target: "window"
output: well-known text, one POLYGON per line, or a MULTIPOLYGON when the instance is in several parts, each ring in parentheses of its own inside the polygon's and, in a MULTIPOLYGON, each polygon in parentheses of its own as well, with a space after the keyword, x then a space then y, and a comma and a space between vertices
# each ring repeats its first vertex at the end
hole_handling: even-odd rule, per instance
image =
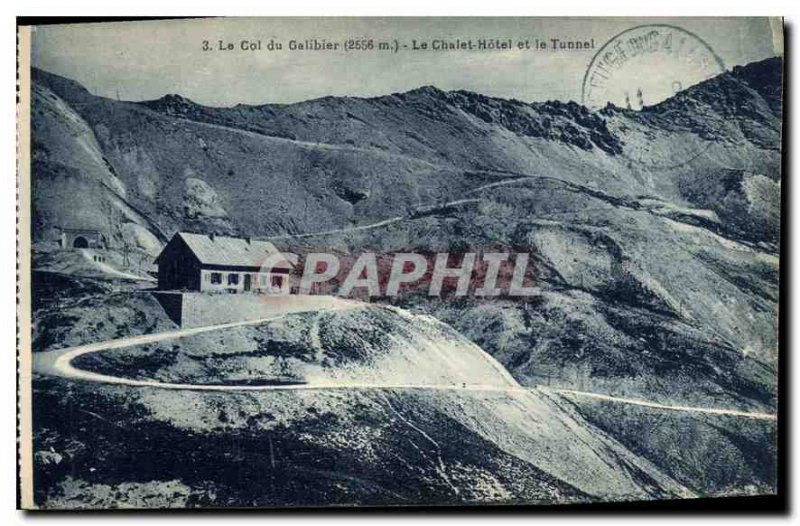
POLYGON ((259 283, 262 287, 266 286, 267 280, 267 276, 264 274, 259 274, 259 283))
POLYGON ((239 282, 239 274, 235 273, 231 273, 229 274, 228 275, 228 285, 237 285, 239 282))
POLYGON ((215 272, 214 272, 210 274, 210 280, 212 284, 221 284, 222 282, 222 277, 221 273, 215 272))
POLYGON ((283 280, 281 276, 272 276, 271 279, 271 283, 272 287, 274 287, 281 288, 282 286, 283 280))

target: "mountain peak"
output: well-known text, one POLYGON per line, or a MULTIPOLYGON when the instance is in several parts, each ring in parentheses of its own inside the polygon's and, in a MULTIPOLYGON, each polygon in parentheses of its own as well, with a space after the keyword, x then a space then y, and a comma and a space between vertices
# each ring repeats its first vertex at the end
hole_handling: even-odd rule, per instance
POLYGON ((403 94, 408 95, 423 95, 442 96, 448 93, 432 85, 425 85, 408 91, 403 94))
POLYGON ((189 116, 199 113, 203 107, 188 98, 178 94, 168 94, 158 99, 140 103, 151 109, 168 115, 189 116))
POLYGON ((669 130, 678 128, 691 130, 702 138, 716 138, 730 133, 731 126, 738 127, 742 135, 750 141, 770 149, 778 148, 781 136, 780 120, 782 101, 782 59, 778 57, 740 66, 692 86, 653 106, 647 107, 629 116, 669 130))
POLYGON ((783 76, 783 61, 782 57, 773 57, 758 62, 754 62, 743 66, 735 66, 731 73, 732 76, 741 80, 761 95, 769 105, 775 115, 780 119, 782 108, 783 76))
POLYGON ((196 104, 190 99, 179 94, 168 94, 159 99, 165 103, 174 104, 196 104))

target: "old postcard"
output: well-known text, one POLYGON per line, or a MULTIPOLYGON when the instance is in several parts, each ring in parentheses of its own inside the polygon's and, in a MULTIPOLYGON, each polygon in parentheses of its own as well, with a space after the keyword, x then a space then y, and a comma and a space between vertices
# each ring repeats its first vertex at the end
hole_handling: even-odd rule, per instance
POLYGON ((511 504, 578 507, 598 502, 650 502, 719 497, 778 496, 778 334, 783 98, 783 21, 769 18, 594 19, 478 18, 263 18, 174 20, 19 26, 19 505, 25 509, 389 507, 511 504))

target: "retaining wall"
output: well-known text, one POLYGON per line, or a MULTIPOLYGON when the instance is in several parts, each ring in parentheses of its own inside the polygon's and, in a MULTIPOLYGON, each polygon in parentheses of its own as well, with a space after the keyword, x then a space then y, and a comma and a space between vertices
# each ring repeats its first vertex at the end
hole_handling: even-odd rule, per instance
POLYGON ((225 294, 165 292, 154 292, 153 294, 173 321, 184 328, 190 328, 266 318, 294 312, 339 308, 351 302, 330 296, 318 295, 293 295, 277 296, 258 294, 225 294))

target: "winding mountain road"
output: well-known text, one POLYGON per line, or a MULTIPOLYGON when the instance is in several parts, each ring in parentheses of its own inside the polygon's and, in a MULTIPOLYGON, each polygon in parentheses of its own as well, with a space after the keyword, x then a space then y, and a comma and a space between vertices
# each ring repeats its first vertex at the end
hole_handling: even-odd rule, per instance
POLYGON ((632 405, 675 411, 689 412, 750 418, 764 420, 777 420, 777 416, 772 414, 759 412, 750 412, 728 409, 702 407, 679 405, 671 405, 643 400, 620 397, 590 392, 559 388, 555 388, 539 385, 535 388, 545 392, 549 391, 564 395, 571 395, 583 397, 587 397, 607 401, 632 405))
MULTIPOLYGON (((263 324, 283 318, 286 314, 259 319, 135 336, 33 354, 33 371, 39 374, 93 382, 132 387, 145 387, 174 390, 211 391, 223 392, 266 391, 355 389, 364 390, 396 389, 409 390, 442 390, 498 392, 529 392, 533 390, 561 395, 587 397, 612 402, 647 407, 664 410, 731 416, 764 420, 778 420, 775 414, 752 412, 729 409, 673 405, 596 393, 538 385, 534 387, 526 387, 513 383, 517 386, 503 385, 462 384, 437 385, 433 384, 351 383, 320 382, 304 384, 264 385, 231 385, 175 383, 127 378, 97 373, 75 367, 72 363, 76 358, 88 354, 181 338, 202 333, 239 327, 263 324)), ((499 366, 495 359, 484 352, 487 363, 493 367, 499 366)), ((361 308, 356 305, 343 308, 361 308)))

